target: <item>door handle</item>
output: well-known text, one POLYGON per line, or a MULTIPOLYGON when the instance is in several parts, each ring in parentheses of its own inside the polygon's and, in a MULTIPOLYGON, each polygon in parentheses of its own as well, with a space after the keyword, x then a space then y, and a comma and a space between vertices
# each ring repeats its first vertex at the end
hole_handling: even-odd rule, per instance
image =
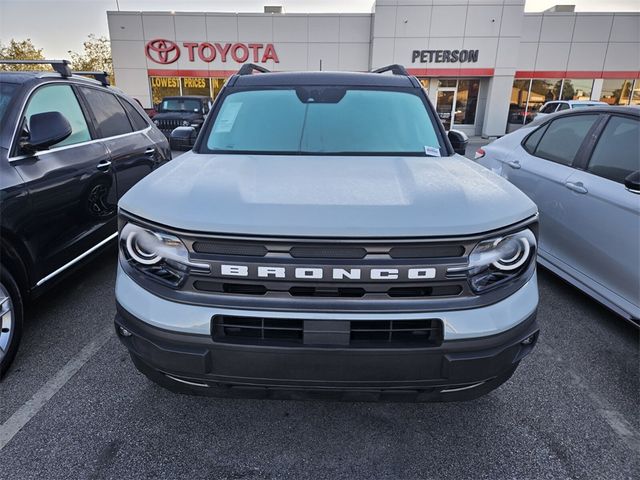
POLYGON ((100 161, 96 168, 99 170, 103 171, 107 171, 110 167, 112 162, 108 160, 103 160, 101 161, 100 161))
POLYGON ((507 164, 508 165, 512 168, 516 169, 520 169, 521 167, 521 165, 519 161, 508 161, 507 164))
POLYGON ((581 181, 576 183, 572 182, 566 182, 565 185, 567 188, 577 193, 584 194, 588 193, 588 191, 586 187, 585 188, 581 181))
POLYGON ((155 154, 156 150, 155 148, 149 148, 145 150, 145 155, 150 155, 155 154))

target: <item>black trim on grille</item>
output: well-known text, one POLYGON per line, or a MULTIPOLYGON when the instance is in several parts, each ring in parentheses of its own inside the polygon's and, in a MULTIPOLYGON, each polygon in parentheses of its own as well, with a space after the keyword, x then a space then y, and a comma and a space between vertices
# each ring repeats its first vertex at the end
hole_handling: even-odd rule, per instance
POLYGON ((315 320, 217 315, 213 317, 212 328, 213 341, 220 343, 226 343, 252 345, 301 347, 318 346, 357 348, 404 348, 436 347, 442 344, 444 331, 443 322, 439 319, 368 320, 362 321, 334 320, 315 320))
POLYGON ((223 255, 243 256, 264 257, 268 252, 267 248, 264 245, 248 243, 214 242, 205 242, 195 241, 192 247, 195 252, 200 253, 223 255))

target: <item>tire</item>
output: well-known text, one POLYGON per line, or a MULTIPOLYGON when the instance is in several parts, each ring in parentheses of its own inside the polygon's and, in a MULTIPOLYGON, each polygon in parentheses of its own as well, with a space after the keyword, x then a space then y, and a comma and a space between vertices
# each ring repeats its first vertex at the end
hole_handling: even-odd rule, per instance
POLYGON ((23 303, 21 294, 17 284, 11 275, 4 267, 0 266, 0 372, 0 381, 9 368, 17 352, 22 335, 23 321, 23 303))

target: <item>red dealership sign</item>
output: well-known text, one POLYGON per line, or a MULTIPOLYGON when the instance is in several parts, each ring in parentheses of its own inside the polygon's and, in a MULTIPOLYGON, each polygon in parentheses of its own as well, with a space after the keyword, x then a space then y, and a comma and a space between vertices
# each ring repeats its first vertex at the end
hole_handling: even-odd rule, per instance
POLYGON ((182 50, 186 52, 189 62, 195 62, 196 55, 201 61, 209 63, 217 59, 226 64, 229 59, 237 63, 242 63, 249 61, 256 63, 263 63, 269 60, 280 63, 273 44, 253 43, 233 43, 183 42, 182 48, 175 42, 163 39, 153 39, 146 43, 145 50, 147 58, 156 63, 164 65, 174 63, 180 58, 182 50))

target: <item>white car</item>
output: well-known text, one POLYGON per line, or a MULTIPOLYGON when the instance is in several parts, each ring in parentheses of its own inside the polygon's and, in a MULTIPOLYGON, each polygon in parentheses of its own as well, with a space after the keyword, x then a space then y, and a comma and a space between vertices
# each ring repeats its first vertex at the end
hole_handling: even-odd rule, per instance
POLYGON ((640 237, 638 233, 640 226, 640 108, 624 106, 599 106, 593 108, 560 113, 538 120, 479 149, 475 157, 477 162, 512 182, 536 203, 540 213, 538 256, 539 263, 640 327, 640 237))
POLYGON ((556 101, 546 102, 535 115, 536 118, 542 117, 557 112, 564 111, 578 108, 609 105, 604 102, 587 100, 564 100, 560 101, 556 101))

